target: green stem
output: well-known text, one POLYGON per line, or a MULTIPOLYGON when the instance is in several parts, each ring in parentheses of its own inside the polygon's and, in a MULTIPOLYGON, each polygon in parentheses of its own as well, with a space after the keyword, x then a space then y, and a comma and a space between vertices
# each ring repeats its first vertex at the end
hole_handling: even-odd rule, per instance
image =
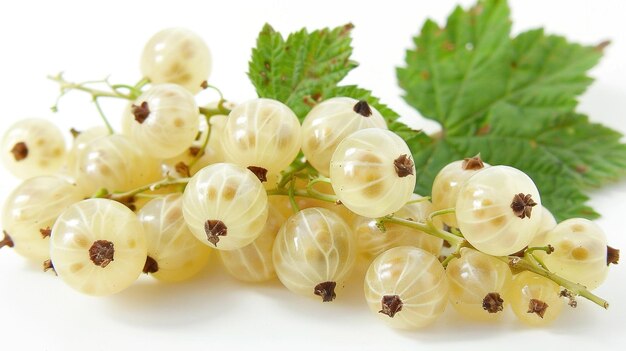
POLYGON ((434 217, 452 213, 455 213, 455 208, 446 208, 448 209, 443 209, 432 212, 429 216, 429 218, 431 221, 434 217))
POLYGON ((203 107, 199 107, 199 113, 207 117, 211 117, 217 115, 227 115, 232 111, 224 106, 224 105, 226 101, 222 99, 223 100, 220 100, 216 108, 203 107))
POLYGON ((191 178, 180 178, 174 179, 170 178, 166 178, 159 181, 149 184, 140 187, 126 192, 116 193, 112 193, 110 194, 106 192, 106 189, 102 189, 92 197, 95 198, 99 197, 102 198, 106 198, 117 201, 122 202, 127 202, 128 200, 141 193, 149 191, 154 191, 161 188, 168 186, 186 184, 190 181, 191 178))
POLYGON ((384 222, 392 223, 405 226, 409 228, 415 229, 434 236, 442 239, 448 241, 452 245, 456 247, 461 247, 461 245, 466 245, 466 241, 464 238, 460 237, 448 232, 439 229, 435 226, 431 220, 427 220, 425 223, 412 221, 396 217, 383 217, 379 219, 384 222))
POLYGON ((431 197, 429 196, 425 196, 418 199, 408 201, 405 205, 413 204, 418 203, 424 202, 426 201, 430 201, 431 197))
POLYGON ((101 107, 97 98, 95 97, 94 96, 93 101, 95 106, 105 125, 109 132, 109 134, 113 134, 115 133, 114 130, 108 120, 101 107))
POLYGON ((293 210, 295 214, 296 213, 300 211, 300 209, 296 201, 295 200, 295 179, 292 179, 288 191, 288 196, 293 210))
POLYGON ((103 97, 120 98, 130 100, 132 99, 130 95, 123 94, 115 90, 107 91, 91 88, 84 85, 99 82, 104 84, 107 80, 97 81, 91 81, 83 83, 76 83, 68 81, 63 78, 62 73, 55 76, 48 76, 48 80, 49 79, 58 83, 60 87, 61 91, 61 95, 63 95, 69 91, 76 90, 86 92, 90 94, 94 98, 103 97))
POLYGON ((281 177, 280 181, 277 185, 277 188, 285 188, 285 187, 297 173, 307 168, 308 162, 300 162, 300 158, 297 158, 294 162, 283 171, 281 173, 281 177))
POLYGON ((581 296, 606 309, 610 305, 607 301, 592 293, 584 286, 582 285, 568 280, 537 265, 533 264, 527 260, 514 256, 509 256, 505 257, 496 257, 506 263, 513 269, 524 270, 530 271, 551 280, 575 295, 581 296))
MULTIPOLYGON (((310 198, 332 203, 337 203, 337 196, 325 195, 311 194, 306 191, 294 189, 292 193, 293 197, 301 197, 310 198)), ((280 188, 274 188, 276 189, 267 190, 267 195, 270 196, 282 195, 285 196, 290 196, 290 189, 280 188)))

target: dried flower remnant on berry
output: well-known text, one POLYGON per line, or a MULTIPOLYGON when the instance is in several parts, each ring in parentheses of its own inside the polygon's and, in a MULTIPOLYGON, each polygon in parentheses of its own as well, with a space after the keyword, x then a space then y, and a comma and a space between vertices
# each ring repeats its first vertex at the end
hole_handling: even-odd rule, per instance
POLYGON ((268 170, 262 167, 252 166, 248 166, 247 169, 251 171, 261 182, 267 182, 267 174, 268 170))
POLYGON ((42 228, 39 230, 42 237, 42 238, 46 238, 51 236, 51 230, 49 226, 45 228, 42 228))
POLYGON ((15 160, 16 161, 20 161, 26 159, 28 155, 29 151, 27 146, 25 142, 19 142, 15 144, 11 150, 11 154, 12 153, 15 160))
POLYGON ((71 134, 74 139, 78 137, 81 133, 82 132, 72 127, 70 130, 70 132, 71 134))
POLYGON ((196 157, 200 152, 201 148, 196 146, 193 146, 189 147, 188 151, 191 156, 196 157))
POLYGON ((478 170, 484 168, 484 164, 482 160, 479 155, 469 158, 465 158, 463 162, 462 163, 462 169, 465 170, 478 170))
POLYGON ((573 308, 576 308, 577 306, 577 302, 575 298, 577 296, 565 288, 560 293, 559 297, 564 297, 568 298, 568 305, 573 308))
POLYGON ((394 160, 394 164, 395 170, 398 176, 401 178, 414 174, 413 168, 414 164, 410 157, 406 154, 403 154, 396 159, 394 160))
POLYGON ((537 314, 540 318, 543 318, 546 311, 549 306, 548 304, 540 300, 536 299, 530 299, 529 304, 529 308, 527 312, 528 313, 533 313, 537 314))
POLYGON ((186 177, 190 177, 190 170, 188 165, 182 161, 177 163, 176 162, 175 168, 176 172, 181 175, 186 177))
POLYGON ((3 230, 3 233, 4 237, 0 242, 0 248, 4 247, 5 246, 10 247, 14 247, 14 242, 13 242, 11 237, 10 236, 7 232, 3 230))
POLYGON ((114 259, 114 244, 107 240, 96 240, 92 245, 89 250, 89 255, 92 262, 97 266, 104 268, 111 263, 114 259))
POLYGON ((134 116, 136 121, 141 124, 147 119, 150 113, 150 110, 147 102, 145 101, 138 106, 133 104, 132 107, 132 112, 134 116))
POLYGON ((515 195, 512 201, 510 206, 516 216, 522 219, 531 217, 532 208, 537 205, 532 198, 532 194, 526 194, 520 193, 515 195))
POLYGON ((145 264, 144 263, 143 273, 148 274, 150 273, 154 273, 158 272, 159 268, 157 261, 153 258, 149 256, 147 256, 145 264))
POLYGON ((334 290, 336 286, 336 282, 330 281, 326 282, 324 282, 316 285, 314 288, 314 294, 318 296, 322 297, 323 302, 328 302, 332 301, 336 298, 336 294, 334 290))
POLYGON ((618 264, 619 261, 620 251, 621 250, 617 249, 607 246, 607 266, 610 264, 618 264))
POLYGON ((488 312, 491 313, 495 313, 503 311, 503 306, 504 300, 500 297, 499 293, 493 292, 492 293, 488 293, 483 300, 482 305, 483 309, 488 312))
POLYGON ((395 314, 401 311, 403 306, 403 303, 398 295, 386 295, 382 297, 381 302, 382 309, 378 312, 390 316, 388 317, 394 318, 395 314))
POLYGON ((359 114, 364 117, 369 117, 372 115, 372 111, 368 103, 364 100, 360 100, 354 105, 353 110, 355 112, 359 114))
POLYGON ((209 86, 207 80, 204 80, 200 85, 201 88, 203 89, 207 89, 209 86))
POLYGON ((58 275, 51 260, 49 259, 44 261, 42 267, 43 265, 43 271, 46 272, 49 270, 54 270, 52 271, 56 274, 54 275, 58 275))
POLYGON ((207 240, 215 246, 216 246, 220 239, 219 236, 227 236, 227 227, 223 221, 219 220, 207 220, 204 226, 205 232, 207 236, 207 240))

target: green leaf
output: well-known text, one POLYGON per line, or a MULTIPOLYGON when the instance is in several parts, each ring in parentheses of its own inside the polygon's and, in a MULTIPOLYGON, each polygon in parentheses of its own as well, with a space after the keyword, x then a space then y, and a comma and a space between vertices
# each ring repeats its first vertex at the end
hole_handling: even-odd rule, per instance
POLYGON ((419 176, 416 192, 430 194, 433 178, 446 163, 479 153, 487 163, 511 165, 522 170, 531 176, 541 192, 543 203, 560 219, 572 217, 597 218, 597 213, 584 204, 589 198, 583 193, 589 186, 599 186, 626 175, 626 145, 620 143, 621 134, 597 124, 590 123, 587 117, 576 113, 577 98, 593 82, 586 72, 599 62, 606 42, 594 47, 570 43, 563 37, 545 34, 542 29, 530 30, 510 39, 510 23, 508 6, 504 0, 485 0, 468 10, 456 8, 443 28, 428 20, 414 41, 417 47, 406 52, 406 66, 397 70, 400 85, 405 91, 404 99, 425 117, 440 122, 443 131, 432 137, 413 138, 410 142, 419 176))
POLYGON ((354 28, 351 23, 332 29, 327 28, 310 32, 304 29, 289 35, 286 40, 267 23, 258 35, 256 47, 253 49, 248 74, 260 97, 276 99, 288 105, 302 121, 313 106, 326 99, 337 96, 345 96, 366 101, 373 106, 401 133, 410 138, 415 132, 397 120, 398 114, 382 103, 368 90, 353 85, 339 86, 340 81, 353 69, 357 67, 357 63, 349 59, 352 52, 350 32, 354 28))

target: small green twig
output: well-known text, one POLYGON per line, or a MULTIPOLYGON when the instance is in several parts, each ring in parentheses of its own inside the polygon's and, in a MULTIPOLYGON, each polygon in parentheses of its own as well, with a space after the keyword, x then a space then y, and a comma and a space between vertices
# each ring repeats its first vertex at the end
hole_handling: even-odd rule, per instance
POLYGON ((109 132, 109 134, 115 134, 114 130, 108 120, 101 107, 99 103, 98 98, 94 97, 93 100, 94 105, 95 105, 98 112, 106 127, 109 132))
POLYGON ((607 301, 589 291, 585 286, 568 280, 544 268, 534 264, 528 260, 515 256, 508 256, 506 257, 496 257, 499 259, 508 264, 511 268, 521 270, 527 270, 549 279, 569 291, 574 295, 581 296, 606 309, 610 305, 607 301))
POLYGON ((126 203, 135 196, 142 193, 149 191, 154 191, 161 188, 169 186, 178 185, 185 185, 189 182, 191 178, 165 178, 159 181, 145 185, 129 191, 117 193, 110 193, 105 189, 100 189, 97 193, 92 196, 92 198, 106 198, 120 202, 126 203))
POLYGON ((461 245, 465 245, 466 240, 463 238, 442 230, 436 227, 431 220, 428 219, 425 223, 413 221, 391 216, 386 217, 382 217, 380 220, 383 222, 393 223, 401 225, 424 232, 424 233, 429 234, 447 241, 452 245, 456 247, 460 247, 461 245))
POLYGON ((423 196, 425 197, 421 197, 421 198, 408 201, 405 205, 408 205, 428 201, 432 198, 429 196, 423 196))

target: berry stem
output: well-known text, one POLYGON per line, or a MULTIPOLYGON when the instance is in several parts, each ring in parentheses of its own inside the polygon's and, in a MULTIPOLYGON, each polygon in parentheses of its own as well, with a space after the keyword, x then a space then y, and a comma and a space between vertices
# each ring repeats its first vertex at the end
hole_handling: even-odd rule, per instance
POLYGON ((295 200, 295 179, 294 177, 290 183, 290 184, 288 192, 289 200, 293 209, 294 213, 296 213, 300 211, 300 209, 296 201, 295 200))
POLYGON ((126 192, 118 193, 110 193, 105 189, 100 189, 97 193, 92 196, 92 198, 106 198, 120 202, 126 203, 135 196, 144 192, 150 191, 154 191, 163 187, 175 185, 185 185, 189 182, 191 178, 178 178, 174 179, 170 178, 165 178, 161 180, 153 183, 151 183, 143 186, 126 192))
POLYGON ((418 199, 408 201, 405 205, 407 205, 424 202, 426 201, 430 201, 431 199, 431 197, 429 196, 425 196, 418 199))
POLYGON ((93 102, 97 110, 110 134, 114 134, 115 133, 114 130, 109 122, 100 105, 97 98, 95 96, 93 99, 93 102))
POLYGON ((290 196, 290 191, 294 197, 301 197, 310 198, 333 203, 337 203, 338 199, 336 196, 328 195, 320 194, 322 193, 316 194, 311 194, 304 190, 293 189, 293 192, 289 189, 281 188, 274 188, 276 189, 267 190, 267 195, 270 196, 281 195, 286 196, 290 196))
POLYGON ((14 243, 12 239, 9 234, 5 231, 3 229, 2 234, 3 232, 3 238, 0 242, 0 248, 4 247, 5 246, 10 247, 14 247, 14 243))
POLYGON ((527 270, 547 278, 564 288, 575 295, 581 296, 606 309, 610 305, 607 301, 589 291, 585 286, 568 280, 546 269, 534 264, 528 260, 513 256, 508 256, 504 257, 496 257, 506 263, 512 268, 518 270, 527 270))
POLYGON ((384 223, 387 222, 405 226, 409 228, 415 229, 434 236, 442 239, 448 241, 452 245, 459 248, 462 246, 469 245, 464 238, 442 230, 436 227, 433 223, 431 219, 427 219, 425 223, 412 221, 396 217, 390 216, 392 217, 383 217, 379 220, 384 223))
POLYGON ((277 186, 278 189, 284 189, 289 182, 300 172, 308 168, 308 162, 302 161, 302 157, 297 157, 296 159, 288 168, 281 172, 281 178, 277 186))

